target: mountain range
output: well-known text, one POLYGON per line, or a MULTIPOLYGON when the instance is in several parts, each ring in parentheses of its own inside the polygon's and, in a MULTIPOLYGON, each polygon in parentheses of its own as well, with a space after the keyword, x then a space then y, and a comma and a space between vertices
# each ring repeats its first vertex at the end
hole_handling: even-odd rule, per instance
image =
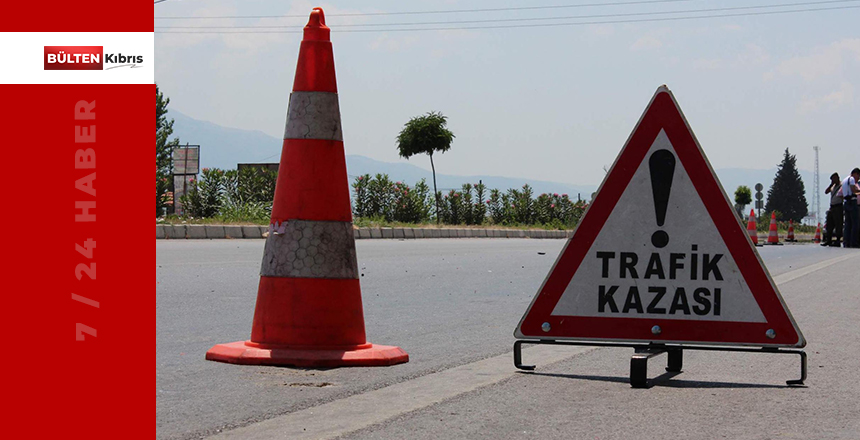
MULTIPOLYGON (((193 118, 171 108, 167 117, 174 119, 174 137, 178 137, 183 145, 188 144, 201 146, 200 156, 201 168, 210 167, 229 169, 236 168, 237 163, 269 163, 278 162, 283 141, 260 131, 231 128, 193 118)), ((464 183, 476 183, 480 181, 488 187, 504 190, 529 184, 536 194, 545 193, 567 193, 572 198, 580 197, 587 200, 597 188, 599 181, 587 186, 506 176, 437 174, 437 184, 440 191, 446 192, 450 189, 459 189, 464 183)), ((405 182, 411 185, 423 178, 432 184, 432 174, 430 170, 408 163, 394 163, 379 161, 362 155, 346 155, 347 171, 351 179, 364 174, 387 174, 392 180, 405 182)), ((731 200, 738 185, 746 185, 752 189, 757 182, 765 186, 764 195, 766 201, 767 189, 772 183, 777 170, 775 167, 767 169, 723 168, 714 170, 731 200)), ((798 170, 805 185, 807 201, 811 203, 812 171, 798 170)), ((822 216, 830 200, 822 195, 822 216)), ((827 181, 825 175, 821 185, 826 185, 827 181)))

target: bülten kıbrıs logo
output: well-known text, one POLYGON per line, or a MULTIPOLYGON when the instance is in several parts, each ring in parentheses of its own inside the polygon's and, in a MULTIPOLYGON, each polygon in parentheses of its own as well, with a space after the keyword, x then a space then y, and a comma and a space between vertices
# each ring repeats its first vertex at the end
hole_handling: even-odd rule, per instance
POLYGON ((103 53, 103 46, 44 46, 44 70, 108 70, 120 67, 138 68, 143 62, 143 55, 130 55, 119 53, 103 53))

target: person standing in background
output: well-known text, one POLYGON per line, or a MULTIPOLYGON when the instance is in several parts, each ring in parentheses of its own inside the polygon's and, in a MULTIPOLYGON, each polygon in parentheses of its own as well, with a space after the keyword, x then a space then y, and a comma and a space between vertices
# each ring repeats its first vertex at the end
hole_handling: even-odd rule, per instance
POLYGON ((857 197, 860 192, 860 188, 856 185, 860 179, 860 168, 854 168, 851 173, 842 183, 844 218, 843 246, 847 248, 854 247, 860 247, 860 217, 858 211, 857 197))
POLYGON ((825 239, 821 246, 827 246, 840 247, 843 233, 843 201, 842 184, 838 173, 832 173, 830 185, 825 189, 825 194, 830 194, 830 209, 827 211, 825 233, 825 239))

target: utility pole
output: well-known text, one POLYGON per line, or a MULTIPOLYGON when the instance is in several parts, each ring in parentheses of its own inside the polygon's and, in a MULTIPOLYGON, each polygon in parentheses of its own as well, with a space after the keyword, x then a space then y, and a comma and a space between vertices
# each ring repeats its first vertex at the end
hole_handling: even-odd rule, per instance
POLYGON ((814 171, 813 182, 813 194, 812 203, 815 214, 815 221, 820 224, 820 207, 821 197, 820 193, 819 172, 819 156, 820 146, 812 146, 815 153, 814 171))

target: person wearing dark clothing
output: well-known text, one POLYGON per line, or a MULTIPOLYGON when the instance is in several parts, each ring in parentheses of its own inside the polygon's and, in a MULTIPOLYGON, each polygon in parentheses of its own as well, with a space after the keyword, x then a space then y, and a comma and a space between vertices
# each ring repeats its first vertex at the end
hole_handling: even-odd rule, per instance
POLYGON ((825 194, 830 194, 830 208, 827 212, 824 241, 821 246, 828 246, 837 247, 841 246, 843 230, 843 206, 842 183, 838 173, 832 173, 830 185, 825 189, 825 194))
POLYGON ((858 210, 857 196, 860 195, 860 188, 856 185, 860 179, 860 168, 854 168, 851 173, 842 183, 844 218, 843 247, 860 247, 860 213, 858 210))

